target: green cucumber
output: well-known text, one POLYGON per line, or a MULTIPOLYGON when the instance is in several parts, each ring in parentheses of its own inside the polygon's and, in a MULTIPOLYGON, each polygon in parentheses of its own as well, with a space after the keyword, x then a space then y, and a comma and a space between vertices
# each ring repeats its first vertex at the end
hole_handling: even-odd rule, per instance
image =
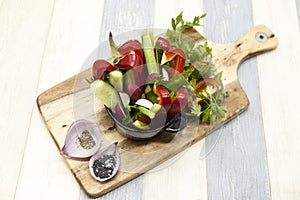
POLYGON ((155 103, 150 109, 150 111, 154 112, 155 113, 156 113, 160 110, 162 106, 158 104, 155 103))
POLYGON ((155 113, 142 106, 139 106, 137 107, 139 111, 147 116, 151 119, 153 119, 155 117, 155 113))
POLYGON ((105 105, 109 108, 114 112, 115 112, 115 108, 117 104, 123 105, 118 91, 111 85, 108 83, 102 80, 95 80, 95 81, 91 83, 91 88, 93 88, 95 96, 105 105))
POLYGON ((121 91, 123 90, 123 83, 122 78, 123 80, 123 75, 121 71, 117 70, 113 70, 115 71, 111 71, 109 74, 109 81, 111 85, 115 87, 116 90, 121 91))
POLYGON ((134 126, 140 129, 144 129, 145 130, 150 129, 149 125, 146 124, 138 120, 136 120, 133 124, 134 126))

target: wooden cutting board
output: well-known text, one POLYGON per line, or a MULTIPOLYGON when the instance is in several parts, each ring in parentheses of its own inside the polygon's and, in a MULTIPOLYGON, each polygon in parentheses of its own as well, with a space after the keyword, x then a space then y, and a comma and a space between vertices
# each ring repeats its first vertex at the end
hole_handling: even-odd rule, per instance
MULTIPOLYGON (((91 76, 91 69, 82 72, 55 86, 39 95, 37 102, 40 112, 60 152, 63 146, 67 131, 72 122, 81 118, 89 120, 97 123, 102 131, 101 138, 102 138, 101 147, 104 147, 113 142, 118 141, 118 145, 121 158, 121 166, 116 176, 107 182, 101 183, 93 179, 89 172, 88 161, 82 161, 74 160, 64 157, 67 164, 84 191, 91 197, 98 197, 123 184, 129 181, 175 155, 201 139, 218 127, 232 119, 242 112, 250 105, 247 97, 240 85, 237 76, 237 70, 240 63, 245 59, 251 56, 276 48, 278 41, 272 32, 268 28, 260 24, 247 33, 240 39, 230 44, 217 44, 208 41, 208 45, 213 49, 213 55, 215 64, 218 70, 223 71, 223 78, 225 90, 230 94, 225 103, 227 113, 223 123, 212 125, 201 123, 198 121, 189 121, 187 127, 182 131, 176 134, 162 133, 149 140, 141 141, 133 141, 125 138, 118 133, 115 128, 113 123, 109 118, 102 104, 94 96, 91 90, 84 79, 91 76)), ((186 34, 197 42, 202 43, 206 41, 200 34, 193 29, 189 29, 186 34)))

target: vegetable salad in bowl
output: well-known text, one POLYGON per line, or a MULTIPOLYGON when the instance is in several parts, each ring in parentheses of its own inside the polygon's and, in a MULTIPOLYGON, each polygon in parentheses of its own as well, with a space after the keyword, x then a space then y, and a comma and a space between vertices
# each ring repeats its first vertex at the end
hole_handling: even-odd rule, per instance
POLYGON ((185 127, 186 121, 186 116, 198 118, 203 122, 208 122, 212 123, 221 121, 225 116, 226 111, 222 103, 228 95, 224 90, 222 80, 222 72, 216 72, 212 59, 212 50, 207 43, 202 44, 198 44, 194 41, 182 33, 187 30, 196 26, 200 26, 200 21, 205 15, 195 17, 191 23, 183 20, 181 12, 176 18, 172 19, 172 29, 168 30, 165 34, 154 38, 153 33, 146 30, 142 32, 141 40, 130 40, 119 46, 115 44, 112 34, 110 32, 109 41, 113 58, 112 62, 101 59, 95 61, 92 70, 92 78, 87 79, 93 89, 96 96, 105 106, 109 115, 115 123, 119 132, 127 137, 135 139, 152 137, 162 130, 167 130, 178 131, 185 127))

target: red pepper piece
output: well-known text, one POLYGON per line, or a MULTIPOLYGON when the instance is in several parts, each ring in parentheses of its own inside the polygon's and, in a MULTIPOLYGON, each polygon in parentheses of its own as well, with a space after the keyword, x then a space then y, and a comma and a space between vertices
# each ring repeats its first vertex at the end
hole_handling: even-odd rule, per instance
POLYGON ((208 86, 217 87, 215 86, 220 86, 218 82, 215 79, 211 78, 205 78, 207 79, 203 79, 197 82, 195 88, 195 92, 197 93, 202 91, 208 87, 208 86))
POLYGON ((162 65, 168 62, 172 61, 172 77, 173 77, 183 72, 184 71, 185 61, 185 57, 184 52, 180 49, 171 49, 171 50, 165 53, 162 58, 161 63, 162 65))
POLYGON ((147 70, 142 66, 144 61, 144 56, 141 44, 138 40, 130 40, 126 42, 118 49, 119 53, 123 55, 128 53, 133 52, 136 54, 137 60, 133 67, 134 72, 136 81, 137 84, 140 85, 145 84, 146 74, 147 70))
POLYGON ((158 96, 159 100, 158 104, 162 105, 167 111, 168 111, 171 105, 171 99, 170 94, 168 90, 161 86, 157 86, 155 90, 154 89, 154 93, 158 96))
POLYGON ((124 70, 128 70, 142 65, 143 64, 143 60, 141 56, 137 54, 133 51, 132 51, 127 54, 124 54, 126 55, 120 57, 116 64, 117 67, 124 70))
POLYGON ((140 86, 144 84, 145 84, 146 78, 146 70, 144 69, 143 62, 143 58, 133 51, 132 51, 124 56, 123 55, 120 59, 116 64, 116 65, 119 69, 126 70, 132 70, 134 75, 135 81, 136 79, 136 84, 140 86))
POLYGON ((170 47, 170 43, 167 39, 160 37, 159 37, 156 42, 156 48, 157 46, 159 47, 164 51, 169 51, 170 47))
POLYGON ((144 58, 143 51, 141 45, 141 43, 137 40, 130 40, 126 42, 123 44, 118 48, 116 44, 114 43, 112 34, 110 33, 109 37, 109 41, 113 56, 118 57, 117 61, 117 65, 120 69, 127 70, 135 68, 134 73, 136 81, 136 84, 141 85, 145 83, 146 76, 146 72, 144 68, 139 66, 143 65, 144 58))
POLYGON ((130 40, 126 42, 122 45, 119 48, 114 42, 112 33, 110 31, 109 38, 109 42, 113 58, 114 57, 119 57, 120 55, 124 55, 129 53, 131 51, 135 51, 139 56, 143 58, 143 52, 141 47, 141 43, 137 40, 130 40))
POLYGON ((112 71, 116 69, 116 68, 111 65, 110 63, 105 60, 99 59, 101 60, 96 60, 93 65, 92 70, 93 74, 93 78, 96 80, 97 79, 103 79, 104 77, 104 71, 112 71))
POLYGON ((172 100, 171 107, 169 113, 168 112, 169 117, 171 117, 185 108, 185 107, 188 103, 188 100, 189 94, 187 89, 183 87, 180 87, 176 93, 176 97, 172 100))
POLYGON ((141 43, 137 40, 130 40, 126 42, 121 46, 120 46, 118 50, 121 55, 127 54, 132 51, 134 51, 137 55, 141 57, 143 61, 143 52, 141 47, 141 43))

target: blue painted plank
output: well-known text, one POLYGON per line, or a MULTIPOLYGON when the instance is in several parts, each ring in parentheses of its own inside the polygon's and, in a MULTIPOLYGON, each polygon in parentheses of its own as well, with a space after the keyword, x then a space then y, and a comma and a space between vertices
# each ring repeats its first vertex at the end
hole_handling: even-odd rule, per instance
MULTIPOLYGON (((260 105, 260 100, 256 59, 252 58, 243 63, 238 72, 238 76, 242 86, 250 100, 250 106, 247 111, 243 113, 232 121, 207 137, 206 144, 207 150, 214 147, 207 157, 208 199, 218 200, 219 199, 270 199, 270 193, 264 137, 260 105)), ((205 1, 204 5, 207 16, 205 20, 205 34, 206 38, 217 43, 227 43, 232 42, 238 39, 253 27, 251 4, 251 0, 240 1, 232 0, 212 0, 205 1)))
MULTIPOLYGON (((106 58, 110 57, 110 52, 108 46, 108 37, 110 31, 115 35, 117 40, 127 40, 133 37, 131 34, 134 34, 134 37, 137 37, 139 31, 134 31, 138 29, 151 28, 153 24, 154 6, 154 2, 151 0, 122 0, 118 1, 106 0, 104 4, 102 23, 101 28, 101 32, 99 40, 100 45, 105 47, 99 49, 97 57, 102 58, 106 58), (133 31, 129 33, 128 31, 133 31)), ((142 199, 143 193, 143 174, 137 178, 119 187, 98 199, 117 200, 121 199, 124 200, 138 200, 142 199)), ((81 200, 87 200, 90 198, 81 190, 81 200)))

